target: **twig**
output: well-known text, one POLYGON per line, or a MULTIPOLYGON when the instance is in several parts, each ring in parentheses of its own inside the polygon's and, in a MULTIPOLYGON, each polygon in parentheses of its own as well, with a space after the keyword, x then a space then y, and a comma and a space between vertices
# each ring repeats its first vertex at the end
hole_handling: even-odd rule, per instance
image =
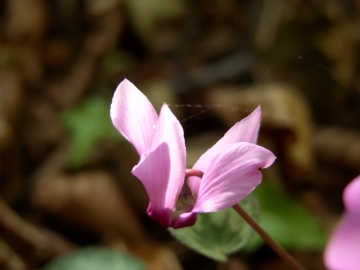
POLYGON ((69 241, 54 233, 48 230, 39 228, 31 224, 23 219, 15 212, 0 198, 0 234, 9 245, 16 251, 34 261, 41 262, 69 251, 77 247, 69 241))
POLYGON ((301 265, 287 252, 272 238, 268 235, 254 219, 241 207, 237 204, 233 206, 234 210, 247 222, 250 224, 250 225, 263 239, 284 261, 288 263, 288 264, 292 269, 297 270, 305 270, 305 268, 301 265))

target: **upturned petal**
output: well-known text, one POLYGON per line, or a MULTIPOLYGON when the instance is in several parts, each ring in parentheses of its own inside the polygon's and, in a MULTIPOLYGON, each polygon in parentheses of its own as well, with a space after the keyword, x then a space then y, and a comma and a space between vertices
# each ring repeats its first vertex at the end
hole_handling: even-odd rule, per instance
POLYGON ((260 146, 251 143, 243 142, 231 144, 224 147, 222 151, 212 156, 200 184, 197 200, 192 212, 213 212, 225 209, 230 207, 237 203, 247 196, 261 181, 262 176, 261 169, 269 167, 273 163, 276 158, 272 152, 260 146))
POLYGON ((158 116, 152 105, 146 97, 129 81, 125 78, 118 86, 114 94, 111 106, 110 113, 113 124, 124 137, 131 142, 139 154, 141 156, 149 145, 154 131, 153 127, 156 123, 158 116))
MULTIPOLYGON (((261 108, 259 105, 251 114, 237 123, 231 128, 226 133, 218 142, 204 153, 195 164, 192 168, 205 172, 208 166, 210 160, 212 156, 222 151, 225 146, 235 143, 242 142, 246 142, 256 144, 257 141, 261 118, 261 108)), ((192 176, 189 180, 189 186, 197 196, 199 190, 200 184, 200 179, 192 176)))
POLYGON ((359 260, 360 252, 360 176, 357 177, 344 188, 343 199, 346 211, 337 227, 336 228, 328 243, 324 253, 324 260, 325 264, 329 270, 358 270, 360 266, 359 260))
POLYGON ((176 201, 184 182, 186 166, 186 154, 183 130, 179 122, 165 103, 162 107, 157 123, 153 128, 154 134, 149 147, 143 155, 139 163, 134 168, 132 172, 143 184, 149 196, 150 202, 148 209, 148 214, 157 221, 167 227, 171 226, 172 214, 176 207, 176 201))
MULTIPOLYGON (((352 213, 355 214, 360 215, 360 176, 358 176, 358 177, 348 184, 345 189, 343 195, 343 200, 347 211, 352 213)), ((360 231, 360 227, 359 225, 359 229, 360 231)), ((359 266, 360 268, 360 263, 359 266)))
POLYGON ((353 215, 349 213, 346 213, 331 238, 328 244, 324 254, 324 259, 326 267, 330 270, 356 270, 360 269, 360 215, 353 215))

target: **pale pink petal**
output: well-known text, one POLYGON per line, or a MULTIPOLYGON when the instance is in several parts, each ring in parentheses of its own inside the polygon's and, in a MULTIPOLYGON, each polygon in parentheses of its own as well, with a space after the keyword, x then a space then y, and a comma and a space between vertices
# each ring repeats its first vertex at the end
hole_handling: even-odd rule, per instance
POLYGON ((179 122, 165 103, 161 110, 159 118, 154 128, 154 134, 149 147, 143 155, 138 165, 135 166, 132 172, 143 184, 149 196, 151 204, 149 205, 148 212, 151 217, 165 226, 171 226, 171 213, 175 210, 176 200, 182 188, 184 181, 186 166, 186 154, 183 130, 179 122))
MULTIPOLYGON (((348 184, 345 189, 343 194, 343 198, 346 209, 349 212, 360 215, 360 176, 358 176, 358 177, 348 184)), ((359 229, 360 231, 360 226, 359 229)), ((359 266, 360 268, 360 263, 359 266)))
POLYGON ((156 111, 145 95, 144 95, 129 81, 125 78, 118 86, 113 97, 110 113, 113 124, 124 137, 131 142, 139 154, 141 156, 145 151, 149 144, 153 134, 154 129, 153 128, 158 118, 156 111))
POLYGON ((331 238, 326 248, 324 255, 324 261, 326 265, 328 270, 356 270, 360 269, 360 215, 355 215, 348 213, 346 213, 331 238))
MULTIPOLYGON (((261 107, 259 106, 248 116, 237 123, 231 128, 227 132, 214 146, 206 151, 199 159, 195 164, 193 168, 204 172, 207 169, 209 161, 213 155, 221 151, 226 146, 230 144, 241 142, 246 142, 256 144, 259 130, 260 126, 261 116, 261 107)), ((195 177, 189 177, 189 186, 195 194, 198 194, 200 183, 199 178, 195 177)))
POLYGON ((245 197, 260 183, 262 178, 261 169, 266 168, 272 164, 276 158, 272 152, 260 146, 251 143, 241 142, 242 143, 231 144, 225 147, 210 159, 208 167, 201 181, 197 200, 192 212, 214 212, 228 208, 242 200, 245 197))
POLYGON ((224 136, 215 146, 219 149, 223 146, 233 143, 242 142, 247 142, 255 144, 257 143, 258 135, 260 126, 261 116, 261 108, 259 105, 252 113, 233 126, 224 136))

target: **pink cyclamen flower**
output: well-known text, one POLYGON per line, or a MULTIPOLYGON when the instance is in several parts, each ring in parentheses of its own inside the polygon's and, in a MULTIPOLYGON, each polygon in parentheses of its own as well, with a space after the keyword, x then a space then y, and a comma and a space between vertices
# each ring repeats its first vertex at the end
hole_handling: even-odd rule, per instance
POLYGON ((357 177, 344 188, 343 199, 346 210, 341 220, 330 239, 327 245, 324 255, 324 260, 325 264, 329 270, 360 270, 360 176, 357 177))
POLYGON ((113 97, 110 114, 114 125, 125 138, 132 143, 140 156, 140 162, 133 168, 132 172, 143 184, 148 194, 150 201, 147 212, 152 218, 164 226, 177 228, 194 225, 197 213, 214 212, 228 208, 242 200, 260 183, 262 178, 261 169, 266 168, 274 162, 275 158, 272 152, 256 144, 261 118, 261 111, 260 106, 249 116, 236 124, 211 148, 205 152, 190 170, 186 170, 186 152, 184 136, 182 127, 167 105, 163 104, 159 116, 150 102, 132 83, 125 79, 119 84, 113 97))

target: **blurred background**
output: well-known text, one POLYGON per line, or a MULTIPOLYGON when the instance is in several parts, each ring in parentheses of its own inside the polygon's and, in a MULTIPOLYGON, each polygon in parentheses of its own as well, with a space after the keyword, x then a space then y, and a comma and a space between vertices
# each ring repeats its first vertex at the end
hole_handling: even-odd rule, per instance
MULTIPOLYGON (((39 269, 55 258, 82 247, 103 246, 140 258, 149 269, 220 269, 218 264, 175 240, 166 229, 146 216, 148 197, 142 185, 130 172, 139 159, 135 150, 112 126, 109 114, 111 99, 117 85, 125 78, 133 82, 150 100, 158 111, 163 102, 167 102, 184 127, 188 154, 187 161, 189 167, 233 125, 247 115, 260 104, 264 109, 259 144, 271 149, 278 157, 274 165, 264 172, 263 184, 256 193, 262 213, 261 220, 263 227, 308 269, 323 269, 322 254, 327 239, 343 212, 342 190, 360 171, 360 86, 358 57, 360 40, 360 2, 355 0, 290 0, 206 0, 53 0, 3 0, 0 6, 0 269, 39 269)), ((226 269, 289 269, 272 250, 255 239, 247 248, 230 256, 226 269)))

